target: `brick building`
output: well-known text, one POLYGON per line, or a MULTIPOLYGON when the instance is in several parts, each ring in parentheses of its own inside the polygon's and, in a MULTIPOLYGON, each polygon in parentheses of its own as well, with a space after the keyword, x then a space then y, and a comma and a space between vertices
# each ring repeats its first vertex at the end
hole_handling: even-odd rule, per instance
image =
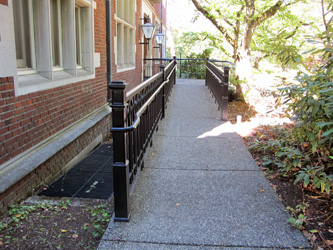
MULTIPOLYGON (((144 63, 143 58, 160 57, 161 52, 151 39, 148 44, 138 44, 145 41, 140 26, 148 20, 157 26, 156 33, 161 25, 160 11, 162 6, 166 6, 166 0, 50 0, 0 0, 0 214, 5 212, 9 205, 19 202, 39 191, 40 188, 52 182, 82 159, 108 136, 111 125, 111 109, 107 102, 108 97, 107 82, 113 80, 123 80, 129 83, 129 88, 136 86, 144 79, 145 71, 153 74, 157 70, 152 63, 144 63)), ((165 35, 166 8, 163 7, 163 30, 165 35)), ((162 55, 165 56, 165 44, 162 44, 162 55)))

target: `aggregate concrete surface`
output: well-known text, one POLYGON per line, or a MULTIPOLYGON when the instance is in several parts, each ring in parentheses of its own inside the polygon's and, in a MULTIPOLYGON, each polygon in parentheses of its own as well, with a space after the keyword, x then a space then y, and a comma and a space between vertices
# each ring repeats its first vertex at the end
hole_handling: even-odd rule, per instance
POLYGON ((243 249, 311 249, 304 235, 288 223, 289 216, 280 200, 261 172, 239 136, 233 132, 229 123, 220 120, 220 113, 203 81, 178 79, 174 87, 167 107, 166 118, 160 122, 159 130, 153 139, 154 143, 145 161, 145 168, 140 175, 131 197, 131 217, 129 223, 111 222, 99 246, 98 250, 111 249, 158 249, 175 250, 186 249, 190 250, 243 249))

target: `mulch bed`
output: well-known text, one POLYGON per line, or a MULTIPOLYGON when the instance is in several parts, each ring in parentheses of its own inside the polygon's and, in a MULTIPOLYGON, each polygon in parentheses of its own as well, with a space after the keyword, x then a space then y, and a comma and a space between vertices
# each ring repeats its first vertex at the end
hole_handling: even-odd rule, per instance
MULTIPOLYGON (((295 213, 294 216, 298 216, 302 212, 306 217, 304 225, 300 227, 306 237, 308 238, 314 249, 332 249, 333 245, 333 203, 332 196, 328 195, 325 193, 317 193, 305 187, 300 183, 294 184, 294 179, 289 178, 282 176, 282 174, 276 171, 267 171, 267 169, 262 166, 263 159, 265 155, 263 152, 256 152, 254 153, 250 151, 253 157, 278 195, 286 207, 290 207, 292 210, 296 210, 296 205, 301 205, 304 207, 304 211, 295 213)), ((264 135, 269 138, 275 135, 268 134, 272 132, 266 128, 268 127, 262 126, 253 131, 251 134, 243 138, 244 143, 249 147, 257 138, 257 134, 264 135)))

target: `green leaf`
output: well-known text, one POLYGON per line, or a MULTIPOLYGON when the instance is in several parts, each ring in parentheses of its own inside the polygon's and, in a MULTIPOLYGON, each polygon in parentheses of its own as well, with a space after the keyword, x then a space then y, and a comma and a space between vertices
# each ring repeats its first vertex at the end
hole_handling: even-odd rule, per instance
POLYGON ((307 173, 304 178, 304 186, 307 187, 309 183, 309 179, 310 177, 307 173))
POLYGON ((321 127, 329 125, 333 125, 333 122, 320 122, 316 123, 316 124, 321 127))
POLYGON ((322 137, 325 137, 333 133, 333 128, 327 131, 322 134, 322 137))
POLYGON ((325 183, 323 182, 321 182, 321 191, 322 193, 325 189, 325 183))
POLYGON ((327 88, 329 89, 324 89, 317 91, 320 93, 332 92, 333 94, 333 89, 331 89, 327 88))
POLYGON ((294 225, 296 225, 296 219, 292 217, 290 217, 288 221, 290 223, 294 225))

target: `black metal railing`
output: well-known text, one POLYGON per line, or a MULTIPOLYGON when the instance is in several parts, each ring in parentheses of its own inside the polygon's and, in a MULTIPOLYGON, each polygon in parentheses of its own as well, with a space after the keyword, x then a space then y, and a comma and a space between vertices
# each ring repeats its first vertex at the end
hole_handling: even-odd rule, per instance
POLYGON ((220 111, 221 109, 221 114, 222 120, 228 120, 227 109, 228 111, 228 97, 229 77, 229 73, 230 67, 227 66, 221 66, 219 67, 213 64, 213 61, 211 61, 207 59, 206 66, 206 80, 205 82, 215 98, 215 99, 219 106, 220 111), (222 72, 221 68, 222 67, 223 71, 222 72))
POLYGON ((151 144, 153 135, 157 129, 158 123, 165 115, 165 107, 173 86, 176 81, 176 77, 175 70, 177 62, 174 58, 167 66, 161 65, 160 72, 145 81, 133 89, 127 92, 126 87, 127 84, 121 81, 113 81, 109 86, 112 93, 111 103, 112 111, 112 126, 114 154, 113 173, 114 191, 115 221, 129 221, 130 214, 129 207, 129 201, 130 193, 137 176, 138 171, 144 167, 144 159, 147 147, 151 144))
POLYGON ((175 57, 173 58, 147 58, 143 59, 143 68, 144 78, 145 80, 148 79, 159 72, 161 64, 162 65, 168 65, 168 63, 175 59, 175 57))

